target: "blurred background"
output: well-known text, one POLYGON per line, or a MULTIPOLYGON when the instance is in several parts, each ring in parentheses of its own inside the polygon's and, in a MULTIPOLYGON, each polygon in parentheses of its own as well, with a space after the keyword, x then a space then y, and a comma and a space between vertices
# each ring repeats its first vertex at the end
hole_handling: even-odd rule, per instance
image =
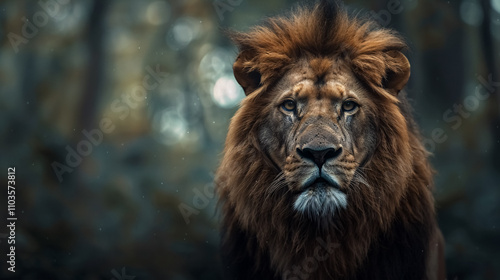
MULTIPOLYGON (((218 219, 211 181, 220 158, 229 121, 244 95, 232 76, 232 64, 237 50, 224 36, 223 29, 246 30, 266 17, 292 7, 296 1, 276 0, 168 0, 40 0, 0 0, 0 176, 3 188, 0 193, 0 279, 221 279, 218 255, 218 219), (16 167, 16 274, 7 270, 8 237, 7 218, 7 167, 16 167)), ((428 150, 434 154, 431 160, 437 172, 435 179, 439 222, 445 237, 448 279, 500 279, 500 69, 500 0, 380 0, 372 1, 350 0, 345 2, 351 11, 371 16, 382 25, 398 30, 410 45, 408 56, 412 65, 412 76, 407 89, 428 150)))

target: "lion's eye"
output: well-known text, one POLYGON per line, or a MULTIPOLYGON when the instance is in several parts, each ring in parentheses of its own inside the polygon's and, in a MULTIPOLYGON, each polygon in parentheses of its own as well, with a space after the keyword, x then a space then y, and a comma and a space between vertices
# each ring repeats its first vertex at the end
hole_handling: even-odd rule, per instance
POLYGON ((287 100, 283 102, 281 106, 284 110, 289 111, 294 111, 296 109, 296 105, 295 101, 291 100, 287 100))
POLYGON ((345 101, 342 105, 342 109, 347 112, 348 112, 352 111, 358 107, 358 104, 354 103, 356 102, 350 101, 345 101))

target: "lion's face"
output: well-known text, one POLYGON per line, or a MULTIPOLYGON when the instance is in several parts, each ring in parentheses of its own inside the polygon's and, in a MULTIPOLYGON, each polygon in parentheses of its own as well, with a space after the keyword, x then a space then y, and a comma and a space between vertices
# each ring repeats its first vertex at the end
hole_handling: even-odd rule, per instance
POLYGON ((310 63, 305 60, 289 71, 268 93, 269 101, 264 112, 266 120, 258 130, 259 142, 263 149, 281 171, 290 195, 294 196, 294 210, 313 220, 323 220, 334 215, 336 210, 349 207, 349 197, 351 182, 363 179, 357 171, 369 158, 374 150, 376 140, 374 127, 371 119, 374 103, 369 97, 368 93, 347 68, 330 63, 331 59, 316 59, 310 63))

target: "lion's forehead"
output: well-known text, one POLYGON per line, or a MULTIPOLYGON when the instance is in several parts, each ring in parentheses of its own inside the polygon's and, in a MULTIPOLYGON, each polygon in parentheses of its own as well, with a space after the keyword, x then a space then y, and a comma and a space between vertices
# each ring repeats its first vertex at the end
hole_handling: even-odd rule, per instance
POLYGON ((346 83, 340 81, 336 79, 333 79, 321 84, 317 84, 314 80, 310 79, 303 79, 292 86, 291 95, 300 100, 315 99, 321 99, 342 100, 346 98, 349 94, 353 94, 349 89, 346 83))

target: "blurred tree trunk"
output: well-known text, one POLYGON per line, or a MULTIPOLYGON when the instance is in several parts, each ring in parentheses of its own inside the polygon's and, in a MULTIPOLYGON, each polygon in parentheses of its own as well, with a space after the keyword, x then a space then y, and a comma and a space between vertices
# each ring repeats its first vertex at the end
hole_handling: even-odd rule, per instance
POLYGON ((89 49, 90 59, 88 63, 86 83, 83 93, 82 104, 79 106, 80 110, 77 121, 78 127, 81 129, 90 129, 97 125, 95 120, 99 97, 102 89, 103 80, 105 76, 104 57, 104 50, 105 22, 105 16, 110 1, 94 0, 92 6, 90 14, 86 40, 89 49))
MULTIPOLYGON (((16 118, 25 125, 17 127, 16 130, 23 130, 18 132, 23 135, 28 138, 27 134, 31 136, 34 134, 38 126, 39 120, 38 118, 25 118, 30 115, 37 116, 39 109, 35 86, 37 82, 36 79, 40 76, 33 72, 33 69, 36 69, 37 56, 35 51, 21 51, 16 54, 22 66, 18 69, 21 73, 21 78, 20 91, 23 97, 19 101, 20 108, 24 108, 24 110, 18 110, 16 118)), ((24 14, 31 15, 35 12, 33 6, 27 3, 26 2, 24 9, 24 14)), ((25 45, 24 48, 29 48, 29 45, 25 45)), ((33 41, 37 39, 34 37, 33 41)))
MULTIPOLYGON (((481 35, 483 51, 483 56, 486 68, 487 76, 491 75, 493 81, 498 82, 500 79, 497 67, 494 46, 494 41, 492 37, 491 22, 492 24, 491 13, 491 4, 490 0, 481 0, 481 4, 484 12, 484 19, 481 28, 481 35)), ((498 142, 500 139, 500 129, 498 128, 500 124, 500 99, 498 95, 500 91, 497 86, 492 94, 490 102, 488 102, 488 118, 490 121, 490 128, 492 132, 493 142, 493 149, 491 156, 492 163, 495 168, 500 168, 500 163, 498 160, 500 157, 500 145, 498 142)))

